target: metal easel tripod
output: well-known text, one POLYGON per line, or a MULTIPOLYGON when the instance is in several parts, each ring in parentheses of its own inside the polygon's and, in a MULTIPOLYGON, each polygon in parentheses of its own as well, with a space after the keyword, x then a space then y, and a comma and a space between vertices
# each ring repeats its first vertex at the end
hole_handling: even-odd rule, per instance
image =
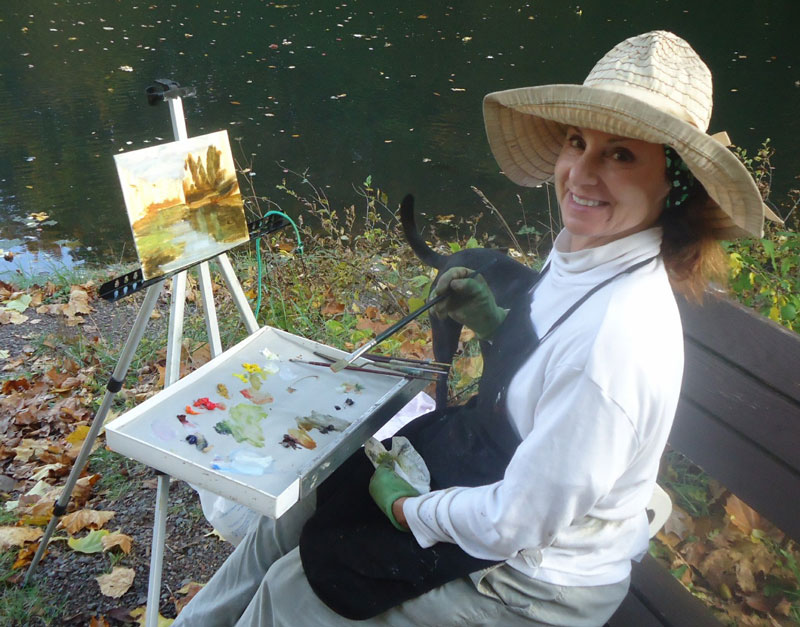
MULTIPOLYGON (((114 300, 146 287, 145 297, 107 386, 106 391, 62 492, 53 509, 53 514, 23 581, 26 586, 43 555, 58 523, 67 510, 71 495, 108 414, 115 395, 122 389, 126 374, 144 334, 148 322, 168 276, 146 281, 142 279, 141 270, 137 270, 100 287, 101 296, 114 300)), ((169 476, 159 472, 148 588, 146 626, 157 626, 163 557, 165 542, 169 476)), ((180 375, 180 352, 183 329, 186 292, 186 269, 172 275, 171 298, 167 346, 165 388, 177 381, 180 375)), ((195 96, 195 88, 181 86, 173 80, 160 79, 146 90, 149 105, 156 105, 163 100, 168 103, 175 140, 188 139, 181 98, 195 96)), ((199 263, 199 281, 207 334, 212 358, 222 353, 222 349, 213 294, 209 265, 207 260, 199 263)), ((237 307, 240 316, 249 335, 258 330, 258 324, 227 255, 223 253, 214 258, 237 307)), ((283 220, 269 221, 262 219, 248 225, 252 237, 282 228, 289 223, 283 220)))

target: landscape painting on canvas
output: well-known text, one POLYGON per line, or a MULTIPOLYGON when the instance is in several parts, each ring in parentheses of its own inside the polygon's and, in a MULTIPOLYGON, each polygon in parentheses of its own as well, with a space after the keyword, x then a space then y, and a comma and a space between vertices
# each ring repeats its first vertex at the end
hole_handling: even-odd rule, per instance
POLYGON ((248 240, 249 235, 227 132, 220 131, 214 133, 116 155, 115 160, 137 251, 145 279, 155 278, 210 258, 248 240))

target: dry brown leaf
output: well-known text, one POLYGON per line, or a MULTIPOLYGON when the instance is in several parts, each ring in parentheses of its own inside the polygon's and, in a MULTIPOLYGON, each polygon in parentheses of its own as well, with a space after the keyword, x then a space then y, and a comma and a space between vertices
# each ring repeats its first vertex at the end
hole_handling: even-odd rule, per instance
POLYGON ((107 621, 104 616, 96 617, 92 615, 90 622, 89 627, 110 627, 110 625, 107 621))
POLYGON ((99 576, 95 578, 99 585, 102 594, 114 598, 118 598, 127 592, 133 582, 135 575, 134 569, 123 567, 114 567, 111 573, 99 576))
POLYGON ((773 612, 782 616, 789 616, 789 614, 792 609, 792 603, 784 596, 777 605, 773 608, 773 612))
POLYGON ((57 527, 65 529, 72 535, 74 535, 85 528, 98 529, 103 527, 109 520, 115 516, 115 512, 111 511, 93 510, 83 509, 64 516, 57 527))
POLYGON ((719 590, 723 584, 730 588, 736 584, 734 575, 735 563, 728 549, 717 549, 712 552, 703 560, 698 569, 701 573, 715 589, 719 590))
POLYGON ((756 511, 751 508, 732 493, 728 498, 725 505, 725 510, 730 517, 731 523, 746 535, 750 535, 754 529, 765 529, 768 525, 756 511))
POLYGON ((694 521, 688 513, 676 505, 674 505, 670 515, 664 525, 664 531, 668 534, 673 533, 682 541, 694 533, 694 521))
POLYGON ((752 563, 747 560, 741 560, 736 563, 735 570, 737 584, 744 594, 749 594, 755 592, 757 588, 755 577, 753 573, 752 563))
POLYGON ((0 308, 0 324, 12 324, 17 325, 22 324, 28 320, 28 316, 26 316, 14 310, 4 309, 0 308))
POLYGON ((324 315, 328 316, 335 315, 343 313, 345 309, 345 304, 333 301, 329 301, 322 307, 321 312, 324 315))
POLYGON ((63 312, 64 304, 49 304, 41 305, 36 308, 36 313, 42 315, 48 314, 49 315, 58 315, 63 312))
POLYGON ((770 611, 770 605, 765 597, 761 594, 753 594, 745 597, 745 603, 751 608, 765 613, 770 611))
POLYGON ((195 582, 190 582, 182 587, 182 588, 176 591, 179 594, 186 595, 175 599, 174 598, 174 603, 176 610, 176 614, 179 614, 182 610, 205 585, 195 582))
POLYGON ((129 536, 120 532, 114 532, 104 536, 101 540, 104 551, 109 550, 115 546, 119 546, 122 551, 126 554, 130 553, 132 545, 132 538, 129 536))
POLYGON ((14 547, 20 547, 29 542, 37 541, 43 534, 43 530, 35 527, 22 527, 4 526, 0 528, 0 550, 5 550, 14 547))

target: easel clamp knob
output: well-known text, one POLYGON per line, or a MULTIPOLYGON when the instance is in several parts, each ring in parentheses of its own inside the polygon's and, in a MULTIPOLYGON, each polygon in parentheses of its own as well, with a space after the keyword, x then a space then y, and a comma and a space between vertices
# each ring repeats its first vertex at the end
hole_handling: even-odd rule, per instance
POLYGON ((156 79, 155 84, 146 88, 146 92, 149 105, 154 106, 164 99, 194 97, 196 94, 196 88, 192 87, 182 87, 175 81, 171 79, 156 79))

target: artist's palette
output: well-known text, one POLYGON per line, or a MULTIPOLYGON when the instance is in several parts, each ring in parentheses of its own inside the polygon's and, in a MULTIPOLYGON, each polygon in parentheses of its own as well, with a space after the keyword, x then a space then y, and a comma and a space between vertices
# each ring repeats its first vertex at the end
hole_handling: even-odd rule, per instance
POLYGON ((277 517, 316 486, 423 387, 421 381, 348 369, 335 373, 328 368, 300 362, 322 361, 315 351, 336 358, 344 356, 341 351, 266 326, 210 362, 107 425, 107 443, 111 449, 192 484, 224 496, 267 515, 277 517))

